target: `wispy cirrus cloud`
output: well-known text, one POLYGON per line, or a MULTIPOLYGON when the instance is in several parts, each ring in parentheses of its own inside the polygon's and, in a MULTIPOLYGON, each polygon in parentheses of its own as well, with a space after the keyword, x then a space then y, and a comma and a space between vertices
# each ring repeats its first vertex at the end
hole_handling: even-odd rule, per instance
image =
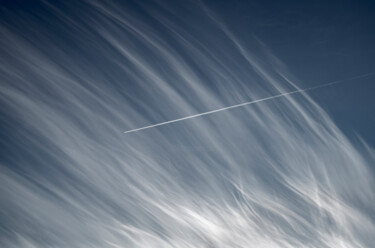
POLYGON ((81 0, 76 5, 41 3, 41 10, 32 14, 22 13, 16 16, 9 11, 9 24, 2 23, 1 70, 1 101, 5 114, 1 121, 6 138, 0 143, 4 150, 1 162, 1 244, 5 247, 371 247, 375 227, 371 214, 374 204, 374 180, 369 168, 372 159, 363 155, 336 126, 327 113, 306 94, 291 95, 249 106, 126 135, 122 131, 299 89, 303 82, 299 82, 288 69, 267 47, 255 38, 248 44, 244 43, 218 18, 207 15, 207 10, 197 3, 192 10, 210 35, 200 35, 202 31, 179 16, 177 7, 157 3, 125 5, 81 0))

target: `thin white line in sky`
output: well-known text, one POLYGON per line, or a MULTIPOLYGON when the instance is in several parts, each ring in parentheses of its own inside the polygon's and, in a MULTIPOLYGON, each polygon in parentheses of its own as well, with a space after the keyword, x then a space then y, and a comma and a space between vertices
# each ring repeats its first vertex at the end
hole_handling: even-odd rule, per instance
POLYGON ((211 114, 222 111, 240 107, 257 103, 273 99, 284 97, 290 95, 309 91, 341 83, 348 81, 365 77, 372 75, 374 75, 375 73, 368 73, 366 74, 347 79, 340 80, 320 85, 307 88, 284 93, 264 98, 247 102, 242 103, 218 109, 189 116, 164 122, 159 123, 139 128, 133 129, 126 131, 122 132, 126 134, 128 133, 140 131, 142 130, 160 126, 165 125, 172 123, 179 122, 184 120, 191 119, 197 117, 211 114))

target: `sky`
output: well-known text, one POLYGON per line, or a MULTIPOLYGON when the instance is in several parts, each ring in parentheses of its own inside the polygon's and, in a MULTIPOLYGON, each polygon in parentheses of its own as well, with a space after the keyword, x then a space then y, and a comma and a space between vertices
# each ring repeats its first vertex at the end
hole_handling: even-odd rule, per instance
POLYGON ((206 247, 265 247, 269 248, 300 247, 373 247, 375 232, 375 135, 374 86, 375 74, 375 4, 371 1, 111 1, 88 0, 67 1, 0 1, 0 247, 171 247, 175 248, 206 247), (255 103, 129 133, 123 132, 253 101, 255 103))
MULTIPOLYGON (((317 85, 326 82, 349 78, 374 71, 375 63, 374 59, 375 27, 374 13, 375 7, 373 1, 264 1, 250 3, 243 1, 225 2, 221 5, 217 4, 216 9, 222 11, 221 15, 226 17, 225 21, 243 37, 255 36, 266 44, 278 58, 282 60, 299 79, 306 85, 317 85)), ((373 78, 365 78, 361 80, 337 87, 312 92, 311 96, 326 110, 346 134, 354 138, 356 132, 374 146, 374 133, 370 130, 374 125, 374 108, 375 104, 372 95, 374 91, 373 78)))

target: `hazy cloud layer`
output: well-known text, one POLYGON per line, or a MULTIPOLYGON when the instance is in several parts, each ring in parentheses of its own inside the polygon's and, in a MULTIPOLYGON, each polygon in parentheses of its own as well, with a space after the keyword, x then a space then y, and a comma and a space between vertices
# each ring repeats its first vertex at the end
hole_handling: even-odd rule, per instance
POLYGON ((74 4, 52 2, 37 3, 31 10, 5 8, 1 11, 7 19, 1 23, 1 75, 0 97, 2 109, 1 125, 2 129, 0 179, 0 247, 7 247, 195 247, 371 247, 375 242, 374 210, 375 206, 374 177, 369 167, 374 161, 372 156, 364 156, 340 131, 325 112, 305 93, 272 100, 254 105, 129 134, 121 133, 127 130, 295 90, 304 86, 272 52, 256 37, 243 41, 214 13, 202 3, 169 4, 154 2, 125 4, 97 1, 79 1, 74 4), (193 17, 190 21, 180 14, 185 9, 193 17))

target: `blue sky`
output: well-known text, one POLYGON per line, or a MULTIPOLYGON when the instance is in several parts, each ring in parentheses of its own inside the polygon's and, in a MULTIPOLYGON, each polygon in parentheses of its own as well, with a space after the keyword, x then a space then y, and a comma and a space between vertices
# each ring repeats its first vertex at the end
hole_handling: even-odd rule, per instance
POLYGON ((81 1, 4 1, 0 8, 0 104, 1 108, 0 127, 0 247, 169 247, 173 248, 212 247, 371 247, 375 242, 374 195, 375 179, 374 169, 375 121, 374 74, 357 78, 374 71, 375 65, 375 5, 370 1, 81 1), (127 134, 124 131, 336 81, 342 83, 174 123, 127 134))

